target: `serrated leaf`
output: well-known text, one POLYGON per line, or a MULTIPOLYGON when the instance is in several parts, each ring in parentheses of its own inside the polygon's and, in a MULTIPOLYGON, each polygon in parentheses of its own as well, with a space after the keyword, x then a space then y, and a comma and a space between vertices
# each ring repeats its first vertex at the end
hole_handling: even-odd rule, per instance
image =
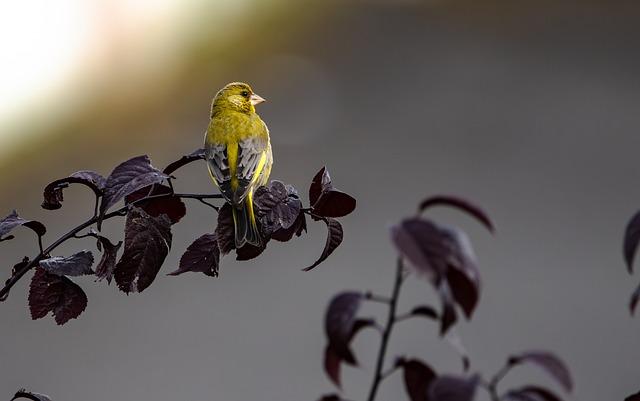
POLYGON ((15 228, 19 226, 24 226, 29 228, 35 232, 39 236, 43 236, 46 232, 46 227, 41 223, 37 221, 33 220, 26 220, 20 217, 14 209, 10 214, 0 220, 0 241, 8 240, 13 238, 13 236, 5 236, 8 234, 15 228))
POLYGON ((291 185, 286 185, 279 181, 271 181, 270 185, 259 187, 256 191, 254 197, 254 203, 256 211, 263 233, 268 236, 279 230, 286 230, 293 226, 301 212, 302 208, 302 204, 295 189, 291 185))
POLYGON ((198 160, 205 160, 205 149, 201 148, 196 150, 188 155, 183 156, 178 160, 168 165, 162 172, 167 175, 171 175, 175 171, 185 165, 198 160))
POLYGON ((95 259, 90 251, 84 250, 73 255, 66 257, 57 256, 42 260, 38 263, 42 268, 49 273, 64 276, 72 276, 91 275, 95 273, 91 268, 95 259))
POLYGON ((43 192, 43 197, 44 199, 41 206, 45 209, 54 210, 61 208, 63 199, 63 189, 67 187, 72 183, 78 183, 87 186, 93 191, 96 196, 101 196, 106 182, 106 179, 96 172, 87 170, 83 170, 74 173, 69 176, 52 182, 46 186, 43 192))
POLYGON ((225 202, 218 212, 217 226, 216 227, 215 233, 218 243, 219 249, 222 255, 228 254, 231 250, 235 249, 235 239, 234 224, 231 206, 225 202))
POLYGON ((428 394, 428 390, 432 382, 437 376, 434 370, 429 366, 420 360, 414 359, 406 360, 402 359, 396 364, 403 369, 403 377, 405 385, 405 389, 411 401, 429 401, 428 394))
POLYGON ((571 391, 573 387, 573 383, 569 369, 561 359, 552 353, 545 351, 529 351, 517 355, 511 356, 507 362, 511 365, 534 364, 541 368, 560 384, 566 391, 571 391))
POLYGON ((101 259, 96 268, 97 281, 105 279, 110 285, 117 260, 117 254, 122 244, 121 240, 115 245, 106 237, 97 235, 98 243, 98 248, 104 250, 101 259))
POLYGON ((115 168, 106 180, 103 198, 100 207, 100 211, 101 217, 110 208, 120 201, 126 196, 133 193, 138 190, 147 186, 160 183, 169 177, 152 166, 148 156, 142 155, 128 160, 122 163, 115 168))
POLYGON ((178 269, 168 274, 176 276, 186 272, 200 272, 212 277, 217 277, 218 273, 220 253, 218 246, 218 241, 215 234, 204 234, 198 238, 191 244, 188 247, 186 251, 181 257, 178 269))
POLYGON ((476 219, 486 227, 491 232, 495 231, 494 226, 487 213, 483 211, 480 207, 465 199, 456 196, 444 195, 438 195, 426 199, 422 201, 419 207, 419 211, 422 212, 431 207, 439 205, 452 207, 467 213, 476 219))
POLYGON ((240 249, 236 249, 236 260, 241 261, 245 261, 253 259, 257 257, 263 253, 266 249, 269 238, 264 238, 263 236, 260 246, 256 246, 248 243, 244 244, 240 249))
POLYGON ((503 401, 562 401, 560 397, 553 393, 549 390, 541 387, 535 386, 526 386, 515 390, 511 390, 505 394, 502 398, 503 401))
POLYGON ((480 381, 478 376, 464 377, 448 375, 443 375, 436 378, 431 384, 429 390, 429 401, 473 401, 474 399, 477 388, 480 381))
POLYGON ((159 217, 151 216, 141 209, 133 207, 128 213, 125 228, 124 251, 114 270, 114 278, 119 288, 126 293, 135 292, 141 292, 153 282, 165 259, 171 246, 172 236, 170 229, 172 223, 164 214, 159 217))
POLYGON ((307 232, 306 219, 304 212, 301 210, 296 220, 292 226, 287 229, 280 229, 271 234, 271 238, 277 241, 284 242, 288 241, 292 239, 294 235, 300 237, 303 231, 307 232))
POLYGON ((130 204, 136 202, 136 207, 140 207, 153 217, 158 217, 163 214, 167 215, 173 224, 179 222, 186 214, 186 207, 183 201, 178 196, 165 196, 158 198, 141 201, 144 197, 152 197, 162 195, 168 195, 174 193, 171 188, 162 184, 154 184, 156 185, 147 186, 126 196, 125 203, 130 204))
POLYGON ((48 273, 43 268, 36 268, 30 286, 29 297, 29 304, 31 315, 34 320, 44 317, 51 311, 58 325, 63 325, 71 319, 76 318, 84 311, 87 305, 87 297, 83 290, 76 284, 67 277, 48 273))
POLYGON ((312 265, 308 267, 303 269, 303 271, 307 271, 311 270, 317 266, 329 257, 342 242, 343 238, 343 230, 341 224, 336 220, 328 218, 324 218, 323 221, 326 223, 328 231, 325 246, 321 255, 312 265))

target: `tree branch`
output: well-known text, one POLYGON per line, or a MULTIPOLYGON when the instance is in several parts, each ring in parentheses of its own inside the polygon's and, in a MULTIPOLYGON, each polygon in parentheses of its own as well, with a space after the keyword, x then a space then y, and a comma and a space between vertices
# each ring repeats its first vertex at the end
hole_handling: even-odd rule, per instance
POLYGON ((383 373, 383 367, 389 340, 394 325, 396 321, 396 308, 401 286, 404 276, 404 269, 402 259, 398 257, 395 280, 392 295, 389 301, 389 312, 386 325, 383 333, 379 351, 378 354, 374 377, 367 401, 374 401, 379 386, 381 382, 387 375, 383 373))
MULTIPOLYGON (((59 246, 68 240, 74 238, 81 238, 87 235, 83 235, 77 236, 79 232, 97 223, 99 220, 104 221, 116 217, 126 216, 130 208, 138 204, 149 200, 172 197, 178 197, 182 199, 196 199, 202 202, 207 199, 221 199, 224 197, 220 194, 192 194, 169 193, 149 196, 139 199, 101 217, 96 214, 92 217, 69 231, 58 239, 45 249, 43 249, 40 235, 39 238, 39 246, 40 250, 39 254, 26 265, 17 271, 6 281, 4 286, 0 291, 0 302, 6 300, 11 289, 27 272, 37 266, 39 262, 43 259, 59 246)), ((216 206, 206 203, 210 206, 217 210, 216 206)))

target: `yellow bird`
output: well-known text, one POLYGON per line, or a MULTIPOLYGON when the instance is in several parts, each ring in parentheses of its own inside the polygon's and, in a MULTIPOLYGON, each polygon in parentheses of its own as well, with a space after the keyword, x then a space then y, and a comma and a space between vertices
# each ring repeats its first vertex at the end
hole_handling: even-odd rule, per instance
POLYGON ((253 193, 258 186, 266 185, 271 171, 273 160, 268 128, 255 111, 255 106, 265 100, 253 92, 248 83, 234 82, 228 84, 217 93, 212 102, 209 125, 205 137, 206 158, 210 175, 224 197, 232 206, 235 229, 235 248, 241 248, 246 242, 259 247, 261 243, 253 207, 253 193))

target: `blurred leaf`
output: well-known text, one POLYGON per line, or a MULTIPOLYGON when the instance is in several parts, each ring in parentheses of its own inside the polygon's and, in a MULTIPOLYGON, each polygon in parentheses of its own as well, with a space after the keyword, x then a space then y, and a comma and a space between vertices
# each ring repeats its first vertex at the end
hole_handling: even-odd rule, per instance
POLYGON ((455 307, 449 286, 447 282, 443 281, 438 287, 438 293, 441 299, 442 305, 442 311, 440 315, 441 326, 440 331, 440 335, 444 336, 451 327, 456 323, 457 319, 457 315, 455 307))
POLYGON ((119 241, 115 246, 107 237, 97 235, 98 242, 97 244, 99 249, 103 249, 102 257, 96 268, 96 272, 97 280, 106 279, 110 285, 112 278, 115 267, 116 266, 117 254, 123 242, 119 241))
POLYGON ((186 272, 200 272, 212 277, 217 277, 218 273, 220 253, 218 246, 218 241, 215 234, 204 234, 198 238, 191 244, 188 247, 186 251, 180 259, 179 268, 175 271, 168 274, 176 276, 186 272))
POLYGON ((326 394, 328 395, 324 395, 317 401, 343 401, 343 400, 339 395, 335 394, 326 394))
POLYGON ((117 166, 106 180, 103 198, 100 207, 100 211, 101 217, 111 207, 128 195, 147 186, 160 183, 169 177, 151 165, 151 162, 148 156, 142 155, 128 160, 117 166))
POLYGON ((72 276, 91 275, 95 273, 91 268, 94 261, 94 257, 90 251, 83 250, 69 257, 63 257, 57 256, 42 260, 38 263, 42 268, 49 273, 64 276, 72 276))
POLYGON ((14 396, 11 400, 12 401, 22 398, 29 399, 33 401, 52 401, 49 397, 43 394, 35 393, 26 391, 25 389, 20 389, 14 396))
POLYGON ((351 338, 356 320, 356 316, 361 304, 363 298, 363 294, 359 292, 344 292, 336 295, 330 302, 325 315, 325 333, 329 342, 339 348, 348 348, 349 342, 351 338))
POLYGON ((432 383, 429 390, 429 401, 470 401, 474 400, 476 390, 480 381, 478 376, 476 375, 469 377, 463 377, 447 375, 443 375, 436 378, 432 383))
POLYGON ((570 392, 573 388, 573 384, 570 372, 568 368, 562 360, 550 352, 542 351, 528 351, 515 356, 511 356, 508 361, 508 365, 535 364, 546 372, 561 385, 565 390, 570 392))
POLYGON ((640 401, 640 392, 637 393, 626 397, 624 401, 640 401))
POLYGON ((325 372, 330 379, 336 386, 336 387, 341 388, 340 372, 341 364, 341 359, 334 351, 330 345, 327 345, 325 349, 324 360, 324 368, 325 372))
POLYGON ((343 230, 341 224, 336 220, 329 218, 324 218, 323 220, 327 225, 328 231, 327 238, 325 246, 321 255, 312 265, 308 267, 303 269, 303 271, 307 271, 311 270, 317 266, 329 257, 342 242, 343 238, 343 230))
POLYGON ((494 232, 494 226, 489 217, 481 208, 467 200, 459 197, 447 195, 440 195, 428 198, 422 201, 419 207, 419 211, 422 212, 431 207, 439 205, 452 207, 463 211, 475 218, 485 226, 490 232, 494 232))
POLYGON ((222 255, 228 254, 231 250, 235 249, 235 240, 234 223, 232 213, 231 205, 225 202, 218 212, 217 226, 215 232, 219 249, 222 255))
POLYGON ((628 271, 631 273, 633 272, 633 265, 639 242, 640 242, 640 210, 629 220, 625 231, 623 248, 624 256, 628 271))
POLYGON ((410 314, 416 316, 420 316, 436 320, 440 317, 439 316, 438 312, 432 307, 427 305, 421 305, 423 306, 418 306, 411 310, 410 314))
POLYGON ((507 392, 502 398, 503 401, 563 401, 559 397, 547 389, 541 387, 535 386, 526 386, 521 388, 507 392))
POLYGON ((76 284, 67 277, 48 273, 43 268, 36 268, 30 286, 29 296, 28 296, 31 315, 34 320, 45 317, 49 312, 53 312, 54 318, 58 325, 64 324, 71 319, 76 318, 84 311, 87 305, 87 297, 83 290, 76 284))
POLYGON ((402 359, 396 364, 403 369, 403 376, 406 390, 410 400, 413 401, 429 401, 428 392, 430 385, 437 376, 433 369, 423 362, 417 359, 411 359, 406 361, 402 359))
MULTIPOLYGON (((167 196, 160 198, 137 202, 135 206, 141 208, 150 215, 154 217, 158 217, 163 214, 167 215, 173 224, 179 222, 186 214, 186 207, 182 200, 176 196, 167 196)), ((136 191, 130 194, 125 197, 125 203, 128 204, 138 201, 143 198, 161 195, 168 195, 174 193, 171 188, 162 184, 154 184, 156 185, 147 186, 136 191)))
POLYGON ((20 217, 14 209, 10 214, 0 220, 0 241, 8 240, 13 238, 13 236, 5 236, 8 234, 15 228, 19 226, 24 226, 29 228, 35 232, 38 236, 42 236, 46 233, 46 229, 44 225, 38 221, 32 220, 26 220, 20 217))
POLYGON ((128 213, 125 228, 124 252, 114 270, 114 278, 120 289, 126 293, 135 292, 141 292, 153 282, 170 249, 172 239, 172 235, 170 230, 171 222, 164 214, 159 217, 151 216, 141 209, 133 207, 128 213))
POLYGON ((257 215, 264 234, 268 236, 279 230, 286 230, 292 227, 296 222, 302 210, 302 204, 295 189, 289 185, 285 185, 279 181, 271 181, 270 185, 259 187, 256 191, 254 197, 254 203, 257 215))
POLYGON ((106 182, 106 179, 96 172, 87 170, 83 170, 74 173, 69 176, 52 182, 45 187, 43 194, 44 199, 41 206, 45 209, 50 210, 55 210, 62 207, 63 195, 63 189, 69 186, 70 183, 77 183, 82 184, 90 188, 97 197, 101 196, 106 182))
POLYGON ((392 228, 391 232, 392 240, 398 252, 410 262, 410 266, 414 268, 419 274, 424 275, 429 279, 434 281, 446 273, 448 261, 450 257, 450 247, 438 226, 429 221, 419 218, 410 218, 404 220, 400 223, 392 228))
POLYGON ((470 319, 477 305, 480 294, 480 279, 475 256, 470 241, 465 233, 459 229, 447 227, 441 227, 442 232, 446 239, 451 250, 451 254, 446 275, 446 279, 452 291, 453 297, 457 304, 461 306, 467 318, 470 319))
POLYGON ((205 160, 205 149, 200 148, 188 155, 183 156, 178 160, 169 164, 162 172, 167 175, 171 175, 172 173, 185 165, 198 160, 205 160))

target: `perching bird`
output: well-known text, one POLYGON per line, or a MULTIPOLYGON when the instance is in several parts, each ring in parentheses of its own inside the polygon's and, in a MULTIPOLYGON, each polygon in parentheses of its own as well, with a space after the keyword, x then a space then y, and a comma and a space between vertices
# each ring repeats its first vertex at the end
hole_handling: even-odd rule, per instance
POLYGON ((237 82, 228 84, 218 92, 212 102, 209 125, 205 137, 205 149, 210 175, 226 200, 231 204, 235 228, 235 248, 241 248, 246 242, 259 247, 261 243, 253 207, 253 194, 256 188, 267 184, 273 161, 268 128, 255 111, 255 105, 264 102, 263 98, 254 93, 248 84, 237 82))

